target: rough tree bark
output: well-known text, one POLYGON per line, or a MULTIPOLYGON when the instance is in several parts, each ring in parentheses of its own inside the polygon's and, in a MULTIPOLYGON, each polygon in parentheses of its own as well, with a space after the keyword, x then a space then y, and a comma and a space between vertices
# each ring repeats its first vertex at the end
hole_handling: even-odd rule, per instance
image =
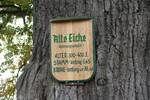
POLYGON ((25 66, 23 73, 18 80, 16 87, 17 87, 17 99, 20 100, 150 100, 150 7, 150 0, 33 0, 34 9, 33 12, 33 51, 31 59, 29 64, 25 66), (83 86, 66 86, 53 80, 50 73, 51 66, 50 65, 50 39, 49 20, 53 18, 59 16, 63 17, 68 16, 95 16, 96 32, 96 54, 97 62, 96 60, 97 72, 95 78, 83 86))

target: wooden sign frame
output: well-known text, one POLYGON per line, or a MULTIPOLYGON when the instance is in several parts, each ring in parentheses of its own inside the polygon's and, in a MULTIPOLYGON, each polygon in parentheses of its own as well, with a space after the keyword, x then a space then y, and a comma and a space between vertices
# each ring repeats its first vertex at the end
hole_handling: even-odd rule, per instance
POLYGON ((93 60, 92 63, 93 61, 93 65, 92 69, 93 67, 92 72, 93 72, 91 76, 87 79, 81 80, 61 80, 57 79, 53 73, 52 57, 52 51, 53 47, 52 42, 52 35, 51 37, 52 33, 52 29, 51 30, 51 36, 50 34, 51 38, 51 42, 50 40, 51 48, 50 50, 51 54, 50 52, 51 56, 51 74, 55 80, 57 80, 59 82, 63 82, 68 84, 71 83, 70 85, 77 84, 81 85, 79 84, 84 83, 92 79, 94 76, 96 72, 96 68, 95 63, 96 59, 95 54, 95 39, 94 24, 94 20, 93 22, 94 18, 92 17, 69 17, 67 18, 56 18, 51 20, 50 23, 51 23, 50 26, 52 28, 52 24, 55 23, 64 22, 75 21, 79 21, 92 20, 92 36, 93 42, 92 40, 93 44, 93 57, 92 55, 93 60))

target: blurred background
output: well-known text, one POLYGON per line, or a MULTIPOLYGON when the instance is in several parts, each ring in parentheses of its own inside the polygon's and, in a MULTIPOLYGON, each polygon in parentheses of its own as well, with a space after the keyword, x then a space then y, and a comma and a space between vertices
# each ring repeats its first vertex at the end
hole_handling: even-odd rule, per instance
POLYGON ((15 87, 16 81, 19 76, 20 75, 25 64, 27 64, 31 54, 32 38, 32 11, 31 13, 32 8, 33 4, 32 6, 31 0, 0 0, 0 100, 15 100, 15 87))

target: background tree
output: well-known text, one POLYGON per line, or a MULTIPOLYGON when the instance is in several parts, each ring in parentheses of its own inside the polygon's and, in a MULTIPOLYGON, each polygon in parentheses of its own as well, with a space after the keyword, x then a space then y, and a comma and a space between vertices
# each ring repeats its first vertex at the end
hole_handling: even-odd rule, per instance
POLYGON ((18 100, 149 100, 150 98, 150 35, 149 31, 150 27, 150 7, 149 9, 150 4, 149 0, 33 0, 33 47, 32 56, 29 63, 24 68, 23 74, 20 77, 17 83, 17 96, 18 100), (50 39, 49 20, 53 18, 59 16, 63 17, 74 16, 93 16, 95 17, 94 21, 96 25, 96 55, 97 59, 96 63, 97 69, 96 75, 94 79, 82 86, 66 86, 63 84, 57 82, 51 77, 50 72, 51 67, 50 64, 50 39))
POLYGON ((5 100, 14 100, 15 88, 16 81, 19 75, 20 70, 27 62, 31 54, 32 36, 32 16, 31 12, 32 6, 31 0, 25 0, 27 1, 21 0, 0 0, 0 99, 5 100), (21 22, 22 24, 19 23, 21 22))

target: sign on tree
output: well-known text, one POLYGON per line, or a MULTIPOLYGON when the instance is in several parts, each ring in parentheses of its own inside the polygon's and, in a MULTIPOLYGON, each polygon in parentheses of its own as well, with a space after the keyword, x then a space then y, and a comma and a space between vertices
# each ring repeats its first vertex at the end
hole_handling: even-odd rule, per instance
POLYGON ((94 63, 95 56, 94 47, 94 43, 93 36, 94 38, 93 29, 93 19, 91 18, 84 17, 80 18, 67 18, 55 19, 51 20, 51 58, 52 70, 52 74, 56 80, 63 82, 70 82, 86 81, 90 79, 91 79, 94 74, 95 70, 94 63))

